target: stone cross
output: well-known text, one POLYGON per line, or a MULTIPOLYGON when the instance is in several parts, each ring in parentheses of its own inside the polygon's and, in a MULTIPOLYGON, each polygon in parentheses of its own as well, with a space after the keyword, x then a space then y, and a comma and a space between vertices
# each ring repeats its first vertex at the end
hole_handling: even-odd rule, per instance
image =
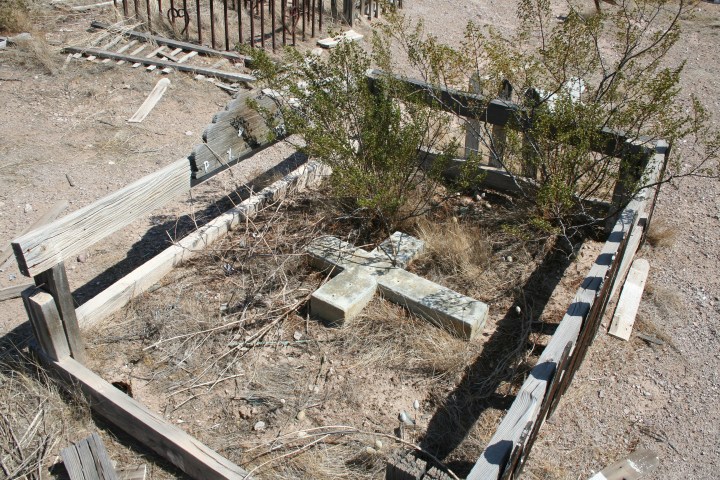
POLYGON ((404 270, 407 265, 423 250, 424 244, 421 240, 396 231, 392 236, 369 253, 335 237, 328 236, 317 239, 308 246, 307 251, 312 264, 318 268, 337 275, 313 293, 310 302, 311 314, 333 325, 340 325, 359 314, 372 298, 378 288, 383 297, 406 308, 412 312, 463 338, 472 339, 483 330, 488 314, 488 306, 484 303, 468 297, 404 270))

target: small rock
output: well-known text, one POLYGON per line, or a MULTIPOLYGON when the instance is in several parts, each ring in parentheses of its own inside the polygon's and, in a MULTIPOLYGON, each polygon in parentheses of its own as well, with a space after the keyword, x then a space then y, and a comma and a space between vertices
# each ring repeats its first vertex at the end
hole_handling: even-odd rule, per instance
POLYGON ((33 38, 31 34, 26 32, 24 32, 7 39, 8 43, 13 44, 28 42, 32 40, 33 38))
POLYGON ((293 338, 297 341, 301 340, 303 336, 301 332, 299 331, 295 331, 293 335, 293 338))
POLYGON ((383 447, 383 443, 380 439, 376 439, 374 443, 375 449, 377 450, 381 450, 383 447))
POLYGON ((187 136, 192 136, 193 134, 193 132, 191 131, 186 131, 185 134, 187 136))
POLYGON ((413 403, 413 407, 415 410, 419 410, 420 406, 420 404, 418 400, 416 398, 413 403))
POLYGON ((77 262, 80 263, 85 263, 87 260, 87 254, 85 253, 80 253, 76 258, 77 262))
POLYGON ((24 211, 26 214, 32 212, 33 210, 33 208, 31 204, 27 203, 24 207, 24 211))
POLYGON ((520 306, 515 306, 515 312, 518 314, 522 313, 520 312, 522 311, 520 306))
POLYGON ((252 412, 251 408, 247 405, 243 405, 239 407, 238 412, 240 417, 244 419, 248 419, 252 416, 252 412))
POLYGON ((74 179, 71 175, 66 173, 66 178, 70 186, 73 187, 75 186, 75 182, 74 179))
POLYGON ((254 425, 253 429, 256 431, 261 431, 265 430, 266 426, 265 422, 261 421, 259 421, 254 425))
POLYGON ((408 425, 415 425, 415 422, 404 410, 400 412, 398 417, 400 421, 408 425))
POLYGON ((368 445, 365 450, 367 454, 372 455, 374 455, 378 453, 373 447, 369 447, 368 445))
POLYGON ((300 410, 296 416, 296 418, 298 421, 302 421, 306 418, 306 414, 305 410, 300 410))
POLYGON ((507 262, 512 263, 513 261, 513 257, 509 255, 506 258, 507 262))
POLYGON ((14 281, 16 279, 16 275, 14 274, 8 274, 8 277, 9 281, 14 281))
POLYGON ((115 165, 115 162, 111 160, 109 162, 108 160, 108 165, 115 165))

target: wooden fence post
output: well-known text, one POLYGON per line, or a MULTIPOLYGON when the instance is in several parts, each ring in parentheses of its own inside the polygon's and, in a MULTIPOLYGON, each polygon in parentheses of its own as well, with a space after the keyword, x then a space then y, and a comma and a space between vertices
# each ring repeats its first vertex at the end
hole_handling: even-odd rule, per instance
MULTIPOLYGON (((479 154, 479 147, 480 129, 482 128, 480 120, 476 118, 468 118, 466 121, 465 155, 466 159, 475 154, 479 154)), ((472 73, 469 83, 469 92, 475 94, 481 94, 479 72, 472 73)))
POLYGON ((72 357, 80 363, 85 363, 86 358, 84 345, 78 323, 75 308, 63 261, 50 269, 40 273, 34 277, 36 285, 47 291, 53 298, 56 306, 55 309, 58 314, 72 357))
POLYGON ((52 295, 36 288, 27 290, 23 293, 22 297, 33 327, 37 341, 44 352, 54 360, 60 360, 66 358, 70 355, 70 350, 62 322, 52 295))
MULTIPOLYGON (((491 150, 489 160, 489 166, 500 168, 503 166, 503 157, 507 138, 506 127, 499 125, 493 125, 492 130, 492 139, 491 150)), ((499 95, 499 99, 508 101, 511 99, 512 91, 512 86, 508 80, 503 80, 502 86, 499 95)))
POLYGON ((522 155, 523 159, 522 171, 522 175, 533 180, 537 180, 537 172, 538 152, 536 151, 535 140, 529 132, 532 127, 532 120, 533 111, 538 105, 540 101, 540 95, 535 89, 531 88, 525 92, 525 106, 530 114, 527 120, 525 131, 523 133, 522 155))

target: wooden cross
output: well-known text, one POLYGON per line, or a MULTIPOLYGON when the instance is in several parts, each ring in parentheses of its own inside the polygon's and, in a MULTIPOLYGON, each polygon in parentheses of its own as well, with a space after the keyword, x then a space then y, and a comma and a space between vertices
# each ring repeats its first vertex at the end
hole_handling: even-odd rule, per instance
POLYGON ((412 312, 463 338, 472 339, 483 330, 488 314, 488 306, 484 303, 461 294, 411 273, 403 269, 424 249, 423 241, 396 231, 391 237, 371 252, 360 249, 335 237, 322 237, 309 244, 307 251, 313 265, 320 269, 327 270, 337 275, 311 295, 310 308, 312 315, 332 325, 340 325, 359 314, 372 298, 378 288, 383 297, 406 308, 412 312))

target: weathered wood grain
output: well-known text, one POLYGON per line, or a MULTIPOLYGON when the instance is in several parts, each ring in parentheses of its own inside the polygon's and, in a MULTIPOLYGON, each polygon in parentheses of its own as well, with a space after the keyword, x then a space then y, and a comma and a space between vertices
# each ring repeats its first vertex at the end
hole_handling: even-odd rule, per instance
POLYGON ((329 174, 329 167, 317 162, 308 162, 285 177, 262 190, 257 194, 242 202, 159 254, 97 295, 76 310, 81 328, 95 324, 121 308, 133 298, 143 293, 176 266, 200 253, 215 241, 225 235, 240 222, 253 217, 265 206, 280 201, 293 191, 300 191, 317 184, 329 174))
POLYGON ((82 337, 78 324, 75 307, 63 261, 51 268, 35 276, 35 282, 38 287, 42 288, 50 293, 55 301, 63 326, 72 357, 84 364, 86 360, 84 343, 82 337))
MULTIPOLYGON (((69 205, 68 201, 62 200, 55 205, 38 219, 23 230, 19 235, 23 235, 56 219, 69 205)), ((0 252, 0 266, 4 267, 5 262, 11 256, 13 249, 11 244, 7 244, 0 252)))
POLYGON ((22 296, 25 306, 30 318, 36 338, 40 346, 49 357, 55 360, 62 359, 70 355, 70 351, 61 320, 54 301, 53 297, 47 293, 38 289, 24 291, 22 296))
POLYGON ((159 80, 151 92, 136 112, 127 121, 130 123, 139 123, 143 121, 159 101, 160 100, 171 83, 169 79, 164 78, 159 80))
POLYGON ((33 283, 26 283, 24 284, 11 286, 0 289, 0 302, 20 297, 23 291, 29 288, 32 288, 36 285, 33 283))
POLYGON ((53 359, 38 352, 43 363, 59 375, 67 385, 77 385, 88 399, 91 407, 96 413, 143 445, 174 465, 192 478, 200 480, 231 479, 236 480, 246 478, 247 472, 183 431, 167 422, 160 416, 125 394, 72 358, 53 359))
POLYGON ((12 244, 20 270, 24 275, 34 276, 81 252, 100 240, 164 204, 190 189, 190 166, 187 159, 183 158, 115 192, 48 225, 32 231, 14 240, 12 244))
POLYGON ((180 63, 153 58, 144 57, 140 57, 92 48, 65 47, 62 52, 76 54, 82 54, 114 60, 122 60, 139 64, 164 68, 169 67, 181 71, 188 72, 221 78, 237 82, 253 82, 257 79, 251 75, 195 66, 184 63, 180 63))
POLYGON ((609 334, 627 341, 630 339, 631 333, 640 304, 645 285, 649 271, 649 262, 645 259, 637 259, 633 263, 622 290, 612 321, 609 331, 609 334))
MULTIPOLYGON (((631 230, 638 217, 637 213, 643 211, 657 186, 653 186, 641 190, 622 212, 600 253, 580 287, 560 324, 518 393, 513 403, 484 451, 466 479, 471 480, 497 479, 510 454, 514 445, 518 442, 526 423, 536 421, 549 383, 562 357, 565 346, 568 342, 576 342, 583 322, 595 302, 607 275, 614 263, 623 261, 617 255, 625 237, 631 230)), ((647 185, 652 185, 658 181, 664 161, 665 142, 658 142, 656 148, 657 152, 648 163, 644 176, 647 185)))
POLYGON ((101 439, 97 433, 93 432, 91 435, 70 446, 63 449, 60 454, 66 469, 71 480, 87 480, 91 479, 106 480, 118 480, 118 476, 115 471, 112 465, 107 451, 101 439))
POLYGON ((269 96, 257 91, 240 92, 237 97, 227 105, 225 110, 215 115, 212 122, 205 130, 202 137, 204 143, 196 146, 190 156, 191 166, 194 180, 200 182, 275 143, 284 136, 284 130, 282 126, 272 132, 261 115, 248 102, 256 102, 258 108, 271 112, 275 112, 279 115, 276 102, 269 96))

